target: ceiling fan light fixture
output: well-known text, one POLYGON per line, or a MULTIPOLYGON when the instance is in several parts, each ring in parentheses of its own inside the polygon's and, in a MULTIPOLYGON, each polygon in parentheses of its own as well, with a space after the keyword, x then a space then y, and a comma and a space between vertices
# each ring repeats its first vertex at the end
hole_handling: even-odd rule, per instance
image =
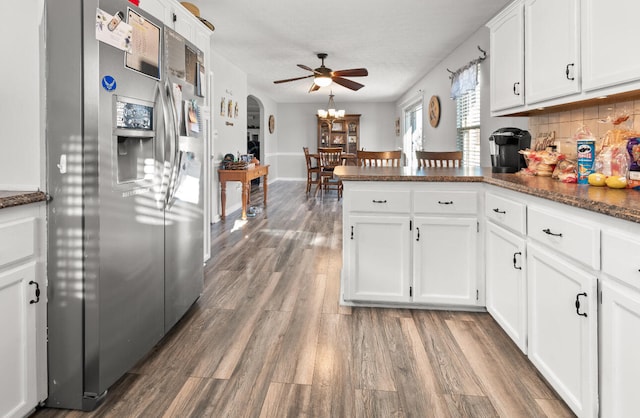
POLYGON ((319 86, 321 87, 325 87, 329 86, 332 82, 332 81, 331 77, 323 76, 316 76, 314 79, 314 83, 319 86))

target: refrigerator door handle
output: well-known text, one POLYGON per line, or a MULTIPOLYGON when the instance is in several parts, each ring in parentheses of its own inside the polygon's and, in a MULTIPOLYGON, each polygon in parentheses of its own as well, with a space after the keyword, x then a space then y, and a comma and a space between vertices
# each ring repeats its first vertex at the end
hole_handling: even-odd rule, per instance
POLYGON ((167 131, 165 138, 165 146, 169 146, 171 150, 170 152, 169 167, 169 176, 167 182, 167 189, 164 196, 165 208, 169 206, 172 194, 172 190, 176 182, 177 172, 177 155, 178 151, 177 142, 178 137, 177 120, 177 115, 175 109, 174 99, 169 84, 165 83, 164 89, 165 89, 164 93, 167 97, 169 117, 168 118, 171 122, 171 127, 167 131))
POLYGON ((169 189, 167 190, 166 201, 167 207, 171 207, 175 199, 175 195, 178 184, 179 168, 180 161, 179 156, 180 151, 179 148, 179 139, 180 135, 179 128, 179 122, 178 112, 176 108, 175 99, 173 92, 169 83, 168 82, 166 87, 168 94, 170 107, 173 118, 174 128, 172 133, 174 150, 173 151, 173 161, 171 164, 171 180, 169 189))
POLYGON ((162 159, 158 161, 159 167, 159 173, 158 175, 159 189, 158 193, 163 197, 158 196, 157 201, 159 209, 164 209, 166 205, 166 195, 168 188, 168 179, 165 179, 166 173, 165 159, 166 157, 166 150, 168 142, 168 137, 170 128, 169 123, 169 113, 164 98, 165 93, 160 82, 157 82, 157 92, 158 100, 154 100, 154 102, 159 102, 159 106, 162 110, 162 123, 163 127, 162 136, 162 159))

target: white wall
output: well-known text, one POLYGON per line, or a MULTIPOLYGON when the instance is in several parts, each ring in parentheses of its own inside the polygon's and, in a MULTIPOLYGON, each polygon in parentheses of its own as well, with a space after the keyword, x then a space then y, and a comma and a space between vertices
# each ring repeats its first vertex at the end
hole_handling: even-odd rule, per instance
MULTIPOLYGON (((317 122, 316 113, 319 108, 326 107, 326 103, 319 104, 281 103, 278 107, 279 122, 276 122, 276 130, 278 134, 277 156, 278 164, 278 178, 283 179, 306 179, 306 169, 302 147, 307 146, 314 152, 317 148, 317 122)), ((347 114, 360 114, 360 147, 369 150, 391 150, 396 148, 396 140, 394 123, 395 105, 391 103, 363 103, 357 102, 349 103, 336 100, 337 108, 345 110, 347 114)))
POLYGON ((45 183, 44 148, 43 120, 45 111, 41 107, 44 103, 41 97, 41 87, 44 88, 41 77, 41 40, 40 25, 44 9, 44 0, 27 0, 19 2, 0 1, 0 15, 5 16, 0 41, 0 50, 5 58, 0 68, 0 127, 0 190, 44 190, 45 183))
MULTIPOLYGON (((477 48, 478 45, 490 55, 489 46, 489 31, 487 27, 482 27, 455 50, 402 96, 397 102, 396 115, 402 119, 402 109, 404 105, 414 103, 421 89, 424 96, 425 115, 423 122, 423 146, 425 150, 437 151, 456 150, 456 106, 455 101, 450 99, 450 82, 448 68, 454 71, 482 55, 477 48), (441 117, 439 125, 435 128, 430 126, 426 111, 429 99, 434 95, 439 96, 441 105, 441 117)), ((490 117, 489 84, 490 66, 488 57, 481 65, 480 73, 481 99, 481 166, 490 166, 489 143, 488 139, 492 132, 501 127, 511 126, 526 129, 528 125, 528 118, 506 117, 490 117)))
MULTIPOLYGON (((234 154, 246 152, 246 134, 247 130, 246 117, 247 75, 225 58, 215 53, 215 42, 212 42, 212 63, 214 75, 213 88, 214 92, 212 100, 212 115, 214 131, 212 152, 213 156, 211 162, 214 166, 212 183, 219 191, 219 185, 217 171, 220 162, 225 154, 230 153, 234 154), (225 109, 225 116, 221 116, 220 104, 223 97, 227 100, 232 99, 234 103, 237 102, 239 107, 239 116, 231 118, 226 115, 226 105, 225 109)), ((241 183, 233 182, 227 184, 226 195, 226 213, 229 213, 241 207, 241 183)), ((216 208, 211 208, 214 213, 213 219, 216 219, 216 213, 216 208)))

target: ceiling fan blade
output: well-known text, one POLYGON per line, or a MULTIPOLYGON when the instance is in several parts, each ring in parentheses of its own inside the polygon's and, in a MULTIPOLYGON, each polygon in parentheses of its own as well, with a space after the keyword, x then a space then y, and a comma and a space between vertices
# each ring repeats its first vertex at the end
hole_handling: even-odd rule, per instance
POLYGON ((359 68, 355 69, 351 69, 335 71, 331 74, 334 76, 343 77, 353 77, 368 76, 368 72, 366 68, 359 68))
POLYGON ((309 76, 304 76, 300 77, 287 79, 274 81, 275 85, 276 84, 287 82, 294 81, 307 78, 314 77, 314 75, 307 75, 309 76))
POLYGON ((303 69, 310 71, 314 73, 316 73, 317 72, 313 69, 305 65, 301 64, 297 64, 297 66, 303 69))
POLYGON ((356 91, 363 87, 364 87, 364 85, 345 78, 339 77, 332 77, 332 80, 336 83, 341 85, 352 90, 356 91))
POLYGON ((309 93, 316 91, 320 89, 320 86, 316 85, 318 84, 313 83, 308 92, 309 93))

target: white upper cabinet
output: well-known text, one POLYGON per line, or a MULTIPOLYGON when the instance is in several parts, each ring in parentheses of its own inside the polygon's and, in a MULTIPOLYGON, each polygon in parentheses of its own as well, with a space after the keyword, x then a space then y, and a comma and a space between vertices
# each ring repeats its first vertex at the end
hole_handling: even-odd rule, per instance
POLYGON ((633 46, 637 39, 638 16, 640 15, 640 2, 633 0, 582 0, 582 14, 583 88, 588 91, 633 81, 640 80, 640 55, 635 52, 633 46))
POLYGON ((526 100, 528 104, 532 104, 580 92, 580 45, 579 0, 525 0, 525 50, 526 100))
POLYGON ((524 105, 525 95, 524 76, 524 19, 523 4, 517 0, 487 24, 490 29, 490 60, 491 64, 490 85, 490 93, 491 111, 497 111, 512 108, 524 105))
POLYGON ((158 19, 162 20, 164 24, 173 29, 207 53, 209 49, 208 37, 210 32, 198 19, 176 1, 168 0, 141 0, 140 7, 158 19))

